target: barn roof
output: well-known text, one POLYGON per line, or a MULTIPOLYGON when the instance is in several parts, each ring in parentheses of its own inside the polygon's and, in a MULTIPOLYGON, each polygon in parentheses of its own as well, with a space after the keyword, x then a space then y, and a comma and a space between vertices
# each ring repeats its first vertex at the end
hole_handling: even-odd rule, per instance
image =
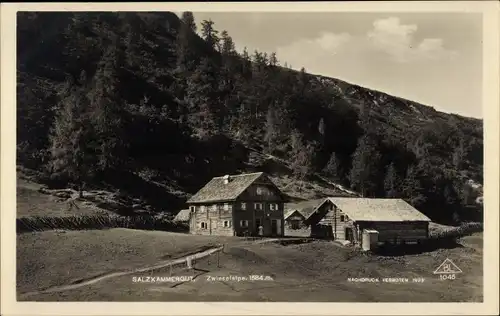
POLYGON ((291 215, 294 211, 298 211, 304 218, 308 218, 314 211, 317 206, 323 203, 326 199, 327 198, 323 198, 319 199, 316 199, 303 201, 292 203, 286 203, 284 207, 285 211, 285 219, 291 215))
POLYGON ((178 212, 174 219, 174 221, 188 221, 190 218, 190 210, 188 209, 183 209, 178 212))
POLYGON ((427 217, 402 199, 390 199, 368 198, 357 198, 331 197, 327 200, 329 200, 355 221, 384 221, 391 222, 414 221, 432 221, 427 217))
POLYGON ((219 202, 234 200, 246 190, 247 188, 264 174, 262 171, 257 173, 253 173, 236 175, 229 175, 230 180, 226 185, 224 178, 228 176, 215 177, 210 181, 186 202, 189 203, 219 202))

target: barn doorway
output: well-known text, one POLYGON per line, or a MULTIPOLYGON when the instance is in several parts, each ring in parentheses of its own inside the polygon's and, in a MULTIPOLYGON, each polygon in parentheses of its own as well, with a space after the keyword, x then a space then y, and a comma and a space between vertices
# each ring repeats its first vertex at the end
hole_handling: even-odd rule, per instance
POLYGON ((277 235, 278 233, 278 225, 277 220, 271 220, 271 234, 273 235, 277 235))
POLYGON ((351 242, 352 244, 354 241, 354 233, 352 228, 348 227, 346 227, 345 230, 345 239, 351 242))

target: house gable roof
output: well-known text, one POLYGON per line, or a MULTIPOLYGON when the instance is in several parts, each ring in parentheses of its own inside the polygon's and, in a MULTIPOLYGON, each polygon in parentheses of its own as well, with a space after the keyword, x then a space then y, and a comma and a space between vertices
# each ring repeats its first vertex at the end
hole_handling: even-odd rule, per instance
POLYGON ((288 209, 290 210, 286 210, 284 214, 284 218, 285 220, 292 216, 292 215, 296 214, 302 217, 304 217, 298 210, 294 209, 288 209))
POLYGON ((285 211, 285 219, 287 218, 286 214, 291 213, 287 216, 290 216, 294 211, 298 211, 305 219, 309 218, 311 214, 315 211, 316 207, 322 204, 326 199, 327 198, 321 198, 319 199, 309 200, 292 203, 286 203, 284 207, 285 211))
POLYGON ((188 209, 182 209, 184 210, 180 210, 174 218, 174 221, 188 221, 190 218, 190 210, 188 209))
POLYGON ((235 175, 230 175, 230 181, 226 184, 224 181, 224 176, 212 178, 209 182, 187 201, 187 203, 197 203, 216 202, 231 201, 236 199, 251 185, 257 180, 262 177, 266 177, 272 185, 272 181, 262 172, 254 173, 235 175))
POLYGON ((392 222, 415 221, 423 221, 430 222, 430 219, 402 199, 390 199, 368 198, 356 198, 330 197, 316 207, 315 209, 317 209, 326 202, 329 201, 335 205, 355 221, 377 221, 392 222))

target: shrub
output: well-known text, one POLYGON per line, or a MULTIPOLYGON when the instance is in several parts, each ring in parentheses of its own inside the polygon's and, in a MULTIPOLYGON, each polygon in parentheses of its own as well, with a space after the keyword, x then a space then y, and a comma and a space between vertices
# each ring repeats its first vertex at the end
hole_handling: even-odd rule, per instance
POLYGON ((111 228, 121 228, 170 231, 179 232, 185 232, 189 230, 186 224, 152 216, 133 216, 127 217, 123 216, 101 215, 84 215, 82 216, 58 217, 42 217, 38 216, 34 217, 24 217, 16 219, 16 227, 17 233, 51 230, 57 229, 66 230, 108 229, 111 228))

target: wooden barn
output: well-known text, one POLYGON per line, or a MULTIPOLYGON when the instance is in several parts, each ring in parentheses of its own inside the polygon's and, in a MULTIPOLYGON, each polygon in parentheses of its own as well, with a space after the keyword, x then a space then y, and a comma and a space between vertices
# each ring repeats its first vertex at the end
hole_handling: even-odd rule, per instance
POLYGON ((428 237, 430 219, 407 203, 400 199, 353 198, 337 197, 325 198, 314 210, 306 220, 311 226, 311 237, 328 237, 338 240, 344 240, 360 246, 368 246, 363 244, 363 240, 373 242, 373 237, 365 238, 365 235, 375 235, 376 244, 392 243, 415 243, 428 237))
POLYGON ((237 236, 284 236, 284 207, 285 197, 265 173, 255 173, 235 175, 227 175, 214 178, 209 182, 187 201, 190 212, 190 230, 191 234, 237 236))

